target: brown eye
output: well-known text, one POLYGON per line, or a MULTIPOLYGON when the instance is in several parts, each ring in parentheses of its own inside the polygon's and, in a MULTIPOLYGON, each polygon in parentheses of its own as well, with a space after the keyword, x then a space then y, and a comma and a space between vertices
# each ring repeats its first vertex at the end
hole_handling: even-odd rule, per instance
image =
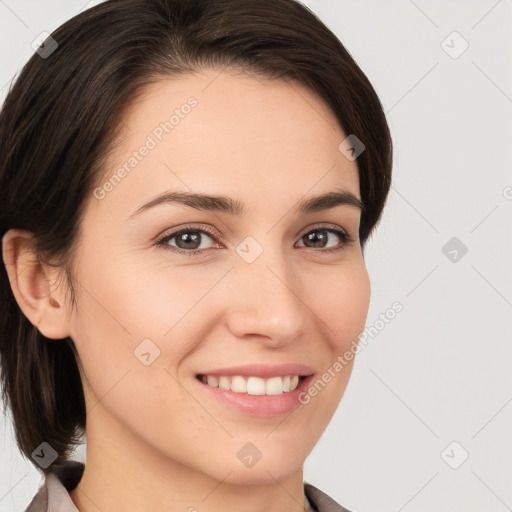
POLYGON ((202 240, 202 235, 198 231, 192 232, 194 231, 188 231, 182 232, 170 238, 176 238, 176 243, 179 249, 198 249, 201 244, 202 240))
MULTIPOLYGON (((203 228, 191 226, 170 233, 162 237, 156 244, 176 253, 189 256, 198 256, 208 251, 211 247, 200 246, 208 243, 204 239, 216 240, 215 235, 203 228)), ((323 253, 328 253, 342 250, 352 239, 346 232, 340 229, 325 227, 318 227, 304 234, 300 240, 304 243, 299 247, 305 247, 323 253), (333 240, 335 245, 328 245, 333 240), (336 236, 339 243, 335 243, 336 236)))
POLYGON ((159 240, 156 245, 160 245, 170 250, 181 254, 192 255, 198 254, 207 250, 211 247, 203 246, 206 244, 205 239, 209 239, 214 240, 214 236, 204 229, 202 229, 191 227, 187 227, 166 235, 159 240), (175 243, 169 243, 174 240, 175 238, 175 243))
POLYGON ((326 228, 320 227, 310 231, 301 237, 305 247, 316 249, 323 249, 327 247, 327 250, 321 252, 331 252, 343 249, 346 244, 351 240, 350 236, 342 230, 331 228, 326 228), (339 240, 338 244, 333 246, 328 246, 329 242, 333 237, 328 235, 335 235, 339 240))

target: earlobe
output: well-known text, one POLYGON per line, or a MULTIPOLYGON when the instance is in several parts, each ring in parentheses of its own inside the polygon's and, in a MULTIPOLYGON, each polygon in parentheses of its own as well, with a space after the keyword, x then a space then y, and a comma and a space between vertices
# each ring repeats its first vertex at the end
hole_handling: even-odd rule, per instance
POLYGON ((52 291, 51 278, 54 270, 42 264, 33 249, 32 236, 30 232, 19 229, 11 229, 4 234, 2 241, 2 254, 10 285, 16 300, 20 308, 29 321, 46 337, 54 339, 66 338, 70 333, 63 300, 56 296, 56 292, 52 291))

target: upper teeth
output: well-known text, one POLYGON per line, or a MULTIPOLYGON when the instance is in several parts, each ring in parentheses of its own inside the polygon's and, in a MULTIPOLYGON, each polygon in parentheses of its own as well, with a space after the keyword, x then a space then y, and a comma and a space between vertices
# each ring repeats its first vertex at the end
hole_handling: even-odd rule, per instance
POLYGON ((281 394, 285 392, 291 391, 297 388, 300 376, 296 376, 274 377, 267 379, 251 376, 247 378, 240 376, 202 376, 202 381, 213 387, 218 387, 224 390, 230 390, 237 393, 244 393, 254 395, 272 395, 281 394))

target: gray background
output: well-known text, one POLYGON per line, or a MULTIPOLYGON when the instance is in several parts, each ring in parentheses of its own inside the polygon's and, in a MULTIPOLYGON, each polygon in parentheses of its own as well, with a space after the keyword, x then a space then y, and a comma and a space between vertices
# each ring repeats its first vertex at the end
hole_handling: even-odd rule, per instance
MULTIPOLYGON (((376 334, 358 354, 350 383, 335 416, 305 465, 305 477, 353 512, 474 511, 500 512, 512 509, 512 245, 511 241, 512 199, 512 0, 449 1, 405 0, 313 0, 305 1, 338 36, 372 82, 386 110, 395 145, 394 182, 382 222, 365 251, 372 284, 372 299, 367 326, 380 326, 375 321, 397 300, 404 310, 376 334), (458 56, 467 41, 468 49, 458 56)), ((97 3, 72 0, 50 1, 0 0, 0 98, 5 96, 8 83, 33 52, 31 42, 43 31, 49 32, 83 9, 97 3)), ((1 421, 0 511, 22 511, 36 491, 42 477, 14 446, 10 420, 1 421)), ((76 458, 83 458, 82 448, 76 458)))

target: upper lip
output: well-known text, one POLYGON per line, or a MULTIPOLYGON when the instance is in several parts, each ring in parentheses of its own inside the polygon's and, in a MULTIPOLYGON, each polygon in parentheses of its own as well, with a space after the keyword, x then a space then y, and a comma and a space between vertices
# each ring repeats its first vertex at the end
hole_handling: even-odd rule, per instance
POLYGON ((258 364, 249 364, 240 366, 212 369, 199 373, 199 375, 238 376, 254 376, 264 378, 268 378, 282 376, 292 376, 296 375, 301 376, 308 376, 313 374, 315 372, 309 367, 302 364, 282 364, 278 365, 258 364))

